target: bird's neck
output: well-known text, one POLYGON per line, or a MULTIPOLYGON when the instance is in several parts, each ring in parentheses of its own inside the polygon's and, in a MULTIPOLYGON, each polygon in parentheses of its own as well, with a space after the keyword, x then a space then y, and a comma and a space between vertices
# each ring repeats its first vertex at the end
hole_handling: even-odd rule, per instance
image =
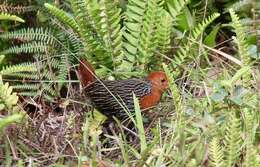
POLYGON ((149 108, 155 106, 160 100, 162 93, 162 91, 153 85, 152 88, 152 90, 150 94, 145 96, 140 99, 141 107, 143 109, 149 108))

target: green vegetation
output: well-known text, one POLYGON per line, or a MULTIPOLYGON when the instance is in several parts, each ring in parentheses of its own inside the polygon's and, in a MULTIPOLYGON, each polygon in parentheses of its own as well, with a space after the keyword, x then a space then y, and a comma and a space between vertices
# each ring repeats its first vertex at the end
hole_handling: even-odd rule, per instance
POLYGON ((41 0, 30 1, 24 0, 20 2, 10 0, 0 4, 0 150, 0 166, 128 166, 137 166, 218 167, 260 167, 260 111, 260 67, 260 37, 260 3, 256 1, 223 0, 219 1, 173 0, 52 0, 45 1, 41 0), (87 98, 83 96, 77 75, 77 67, 81 58, 87 59, 93 66, 98 77, 104 79, 123 79, 133 77, 144 77, 152 71, 159 70, 165 71, 169 80, 169 91, 165 93, 159 105, 147 112, 142 113, 138 101, 134 94, 135 110, 134 117, 129 115, 134 127, 128 126, 117 119, 102 127, 107 118, 94 109, 92 113, 87 98))

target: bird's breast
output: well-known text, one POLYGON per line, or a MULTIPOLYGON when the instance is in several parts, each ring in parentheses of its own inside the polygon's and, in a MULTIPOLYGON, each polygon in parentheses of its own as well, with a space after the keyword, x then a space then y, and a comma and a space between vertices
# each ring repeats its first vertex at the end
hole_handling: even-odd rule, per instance
POLYGON ((161 93, 156 91, 152 91, 151 93, 140 98, 140 105, 141 109, 145 109, 155 106, 159 102, 161 97, 161 93))

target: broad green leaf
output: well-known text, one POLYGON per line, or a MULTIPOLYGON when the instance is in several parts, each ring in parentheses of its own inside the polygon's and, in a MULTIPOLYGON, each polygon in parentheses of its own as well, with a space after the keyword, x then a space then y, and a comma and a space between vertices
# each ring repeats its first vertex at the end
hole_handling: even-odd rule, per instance
POLYGON ((15 21, 23 23, 25 22, 23 19, 15 15, 11 15, 6 13, 0 13, 0 20, 8 20, 15 21))
POLYGON ((225 92, 215 92, 217 93, 213 93, 210 97, 213 101, 218 102, 220 102, 224 100, 224 99, 228 94, 225 92))
POLYGON ((183 13, 181 15, 177 16, 177 23, 178 27, 180 27, 183 31, 186 30, 192 30, 195 26, 195 20, 190 11, 187 7, 185 7, 183 13))
POLYGON ((204 45, 205 44, 210 47, 215 47, 216 45, 216 37, 220 27, 220 25, 216 25, 218 26, 215 26, 211 32, 209 32, 211 33, 207 35, 204 41, 204 45))
POLYGON ((1 65, 5 57, 5 55, 0 55, 0 65, 1 65))
POLYGON ((228 92, 222 87, 223 86, 217 83, 215 83, 213 87, 214 88, 214 92, 212 93, 210 97, 213 101, 218 102, 219 102, 223 101, 228 94, 228 92))
POLYGON ((257 46, 255 45, 250 45, 249 48, 248 52, 249 56, 255 59, 258 59, 259 61, 260 57, 260 53, 257 52, 257 46))
POLYGON ((230 98, 231 101, 238 105, 242 105, 244 103, 243 98, 248 92, 248 90, 247 90, 241 86, 236 86, 231 97, 230 98))
POLYGON ((140 105, 139 107, 139 102, 135 94, 133 94, 134 103, 135 109, 136 121, 136 125, 137 127, 140 140, 141 148, 141 152, 145 151, 147 147, 146 139, 143 123, 141 112, 140 105))

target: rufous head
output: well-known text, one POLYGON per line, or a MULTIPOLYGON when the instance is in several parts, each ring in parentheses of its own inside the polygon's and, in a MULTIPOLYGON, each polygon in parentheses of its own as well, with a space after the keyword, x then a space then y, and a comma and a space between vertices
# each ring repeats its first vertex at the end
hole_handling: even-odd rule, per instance
POLYGON ((146 78, 149 80, 150 80, 155 88, 161 91, 165 91, 164 90, 168 89, 169 85, 168 86, 168 81, 167 77, 165 73, 161 71, 156 71, 151 73, 150 73, 148 77, 146 78))

